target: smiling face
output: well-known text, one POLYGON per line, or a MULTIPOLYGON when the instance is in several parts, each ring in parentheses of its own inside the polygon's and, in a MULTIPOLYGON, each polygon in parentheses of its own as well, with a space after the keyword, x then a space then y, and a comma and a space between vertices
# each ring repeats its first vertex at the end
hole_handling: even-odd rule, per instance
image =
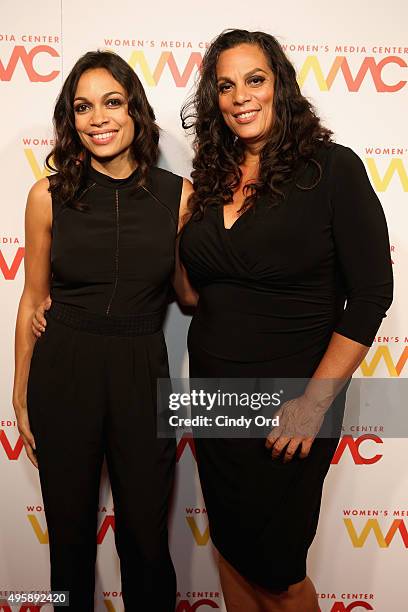
POLYGON ((261 48, 254 44, 245 43, 224 51, 220 55, 216 67, 219 107, 225 122, 232 132, 246 144, 260 150, 267 140, 273 121, 274 76, 266 57, 261 48))
POLYGON ((135 130, 133 120, 128 113, 128 96, 125 90, 104 67, 85 71, 79 79, 74 98, 75 127, 82 143, 90 153, 92 157, 104 160, 118 157, 131 158, 131 147, 134 137, 135 130))

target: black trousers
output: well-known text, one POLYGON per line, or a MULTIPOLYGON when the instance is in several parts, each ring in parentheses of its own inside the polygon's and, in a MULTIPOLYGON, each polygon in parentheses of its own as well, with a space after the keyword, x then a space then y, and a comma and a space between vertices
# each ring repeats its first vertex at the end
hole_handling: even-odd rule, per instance
POLYGON ((168 547, 167 517, 175 464, 175 440, 156 439, 156 377, 168 377, 167 353, 162 332, 134 336, 118 336, 84 332, 54 318, 52 306, 45 334, 36 343, 31 364, 28 387, 28 410, 30 423, 36 442, 43 499, 49 534, 52 590, 70 591, 70 610, 85 612, 94 611, 94 602, 97 518, 101 468, 106 456, 115 509, 115 541, 120 560, 123 600, 127 612, 171 612, 175 609, 176 578, 168 547))

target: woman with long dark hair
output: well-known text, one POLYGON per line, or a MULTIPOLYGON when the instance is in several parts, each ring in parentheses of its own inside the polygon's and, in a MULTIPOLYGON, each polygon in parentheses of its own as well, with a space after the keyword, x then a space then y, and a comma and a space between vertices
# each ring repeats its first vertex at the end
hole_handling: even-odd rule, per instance
POLYGON ((54 174, 36 183, 29 193, 26 215, 25 283, 18 314, 16 330, 16 367, 13 400, 19 427, 29 459, 39 468, 50 546, 52 591, 69 591, 71 611, 86 612, 94 610, 97 513, 101 467, 106 456, 115 509, 115 540, 121 566, 122 594, 126 610, 175 610, 176 579, 168 548, 167 515, 175 462, 175 441, 156 439, 156 378, 169 376, 166 349, 162 327, 174 265, 175 239, 185 203, 191 189, 189 182, 155 166, 158 153, 159 130, 139 78, 124 60, 111 52, 89 52, 79 59, 65 81, 55 107, 55 145, 46 162, 54 174), (31 330, 32 313, 50 292, 53 301, 46 320, 46 330, 35 343, 31 330))
POLYGON ((392 298, 392 274, 387 229, 382 209, 359 158, 350 149, 333 143, 330 131, 322 126, 316 113, 300 91, 294 69, 276 39, 266 33, 232 29, 218 36, 205 53, 196 93, 182 111, 184 127, 195 129, 195 152, 192 176, 195 191, 189 202, 191 217, 184 229, 180 243, 180 258, 200 299, 189 332, 190 375, 194 378, 287 378, 310 379, 301 394, 284 403, 279 410, 280 424, 264 439, 196 439, 197 460, 213 541, 219 552, 221 581, 228 612, 315 612, 319 609, 314 585, 306 575, 306 556, 317 527, 323 482, 337 444, 348 381, 365 356, 392 298), (335 427, 332 437, 315 437, 330 420, 335 427))

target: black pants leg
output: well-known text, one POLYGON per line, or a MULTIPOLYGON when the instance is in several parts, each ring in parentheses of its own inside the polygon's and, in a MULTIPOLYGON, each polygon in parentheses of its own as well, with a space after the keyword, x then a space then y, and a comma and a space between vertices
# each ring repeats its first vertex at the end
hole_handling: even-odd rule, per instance
POLYGON ((149 610, 156 612, 171 612, 175 609, 176 581, 173 565, 169 554, 167 524, 169 498, 171 493, 175 462, 175 440, 157 440, 156 433, 156 377, 168 377, 167 358, 161 333, 128 339, 109 338, 109 366, 108 370, 109 402, 107 425, 107 459, 115 509, 115 540, 121 564, 122 594, 126 610, 130 612, 149 610))
POLYGON ((42 490, 50 539, 51 589, 70 591, 71 610, 86 612, 93 610, 96 549, 96 523, 101 464, 106 453, 115 507, 115 540, 121 564, 123 598, 127 612, 150 610, 157 612, 172 612, 175 607, 176 581, 167 543, 167 515, 175 462, 175 442, 156 438, 155 400, 156 376, 168 376, 167 359, 162 333, 130 338, 109 337, 77 331, 49 318, 46 333, 36 346, 30 373, 28 399, 30 423, 36 440, 42 490))
POLYGON ((49 318, 46 332, 36 345, 31 365, 28 389, 28 406, 30 423, 36 442, 43 499, 49 535, 51 570, 51 589, 70 591, 70 610, 85 612, 93 611, 94 607, 97 513, 101 468, 104 450, 103 436, 106 407, 101 350, 103 337, 94 338, 71 329, 49 318))

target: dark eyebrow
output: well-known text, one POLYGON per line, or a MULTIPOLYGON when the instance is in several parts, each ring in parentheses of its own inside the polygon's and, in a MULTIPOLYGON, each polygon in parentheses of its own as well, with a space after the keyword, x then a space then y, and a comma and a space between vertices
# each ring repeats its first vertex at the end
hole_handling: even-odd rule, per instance
MULTIPOLYGON (((263 69, 261 68, 254 68, 254 69, 245 74, 244 77, 247 78, 258 72, 262 72, 266 74, 268 73, 263 69)), ((228 78, 230 77, 220 76, 217 80, 217 82, 221 81, 225 81, 232 82, 232 79, 228 78)))
MULTIPOLYGON (((113 94, 118 94, 124 97, 124 94, 118 91, 110 91, 112 92, 108 92, 105 94, 103 96, 104 99, 108 97, 113 94)), ((78 100, 81 100, 88 101, 86 97, 83 97, 79 96, 74 99, 74 102, 78 100)))
POLYGON ((268 74, 266 73, 268 72, 261 68, 256 68, 252 70, 245 75, 246 78, 252 75, 257 72, 263 72, 264 74, 268 74))

